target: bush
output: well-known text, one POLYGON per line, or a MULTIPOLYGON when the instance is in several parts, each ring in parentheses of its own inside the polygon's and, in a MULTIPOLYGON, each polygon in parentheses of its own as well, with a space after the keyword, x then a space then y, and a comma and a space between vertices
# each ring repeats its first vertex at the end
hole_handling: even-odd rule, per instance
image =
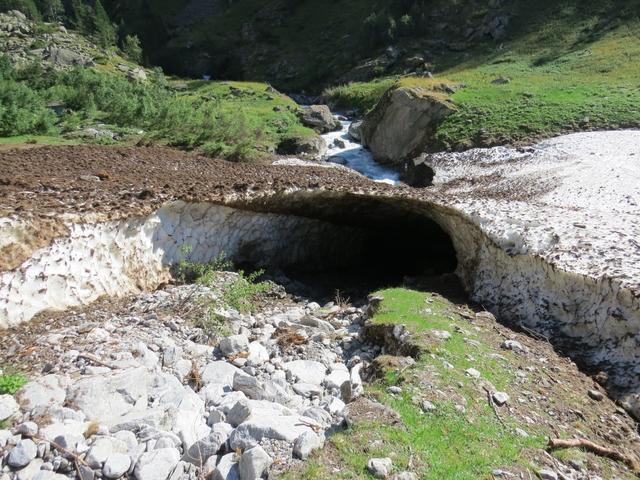
POLYGON ((51 130, 55 121, 55 114, 46 107, 41 97, 35 92, 25 85, 12 80, 0 80, 0 136, 11 136, 29 134, 43 134, 51 130))
POLYGON ((269 290, 270 286, 269 282, 259 282, 256 280, 264 274, 264 270, 259 270, 248 275, 247 276, 241 269, 238 273, 239 275, 232 283, 224 287, 222 298, 223 305, 234 309, 241 313, 250 313, 255 311, 254 297, 260 293, 263 293, 269 290))
POLYGON ((141 63, 143 58, 143 52, 141 44, 139 38, 135 35, 126 35, 122 43, 122 50, 129 59, 138 63, 141 63))

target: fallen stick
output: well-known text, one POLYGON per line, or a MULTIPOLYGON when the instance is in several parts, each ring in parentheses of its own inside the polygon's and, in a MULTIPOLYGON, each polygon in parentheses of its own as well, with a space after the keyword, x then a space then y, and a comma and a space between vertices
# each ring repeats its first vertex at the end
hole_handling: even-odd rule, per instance
POLYGON ((493 394, 490 390, 490 389, 483 385, 483 389, 486 391, 487 395, 487 400, 495 415, 501 424, 505 429, 509 429, 508 428, 505 423, 501 417, 493 400, 493 394))
POLYGON ((560 439, 549 439, 548 445, 550 449, 573 448, 578 448, 586 450, 596 455, 603 457, 608 458, 617 462, 623 463, 631 469, 636 476, 640 477, 640 462, 636 459, 630 456, 625 455, 615 450, 604 447, 585 439, 570 439, 566 440, 560 439))
POLYGON ((109 368, 113 370, 117 369, 118 368, 114 366, 105 362, 104 362, 98 358, 90 354, 85 353, 81 353, 76 357, 79 359, 81 358, 89 361, 96 364, 109 368))
POLYGON ((36 435, 24 435, 36 442, 44 443, 48 443, 54 448, 65 455, 73 459, 75 465, 79 472, 78 464, 88 467, 88 463, 81 457, 75 453, 63 447, 59 444, 54 441, 48 440, 43 438, 36 435))

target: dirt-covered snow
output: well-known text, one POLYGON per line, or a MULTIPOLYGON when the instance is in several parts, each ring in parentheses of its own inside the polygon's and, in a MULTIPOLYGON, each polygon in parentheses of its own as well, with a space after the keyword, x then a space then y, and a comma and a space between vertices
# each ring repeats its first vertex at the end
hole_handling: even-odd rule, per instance
POLYGON ((490 149, 477 149, 462 153, 434 155, 426 159, 436 172, 434 184, 451 199, 451 205, 467 214, 495 241, 509 252, 515 254, 539 254, 558 267, 596 278, 604 276, 618 278, 620 282, 636 291, 640 290, 640 131, 610 131, 572 134, 545 141, 527 149, 494 148, 490 149))

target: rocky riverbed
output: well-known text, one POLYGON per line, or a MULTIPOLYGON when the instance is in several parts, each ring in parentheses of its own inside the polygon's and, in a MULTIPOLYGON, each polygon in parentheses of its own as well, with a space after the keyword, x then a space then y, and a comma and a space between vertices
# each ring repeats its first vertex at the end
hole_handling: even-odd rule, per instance
MULTIPOLYGON (((251 480, 285 471, 323 445, 328 431, 341 428, 349 409, 345 407, 362 393, 361 370, 381 349, 363 344, 358 337, 366 315, 363 309, 330 303, 323 306, 291 297, 275 285, 262 299, 259 311, 252 315, 223 310, 224 331, 214 332, 221 341, 215 343, 189 320, 199 299, 219 296, 218 288, 184 284, 116 302, 104 301, 89 309, 49 316, 3 336, 2 363, 13 358, 12 365, 30 371, 33 378, 15 397, 1 396, 0 409, 2 420, 12 420, 13 430, 0 430, 3 470, 0 479, 127 478, 150 480, 201 478, 251 480)), ((236 273, 223 273, 217 281, 220 287, 236 278, 236 273)))

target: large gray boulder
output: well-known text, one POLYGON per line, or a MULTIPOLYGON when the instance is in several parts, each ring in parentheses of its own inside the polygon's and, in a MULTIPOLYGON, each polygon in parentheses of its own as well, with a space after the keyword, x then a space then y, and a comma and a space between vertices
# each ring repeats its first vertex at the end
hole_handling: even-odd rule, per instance
POLYGON ((277 151, 278 155, 288 155, 299 156, 304 159, 315 160, 321 160, 326 154, 328 149, 326 141, 320 135, 312 134, 314 135, 289 137, 284 139, 278 144, 277 151))
POLYGON ((137 480, 166 480, 169 476, 180 460, 180 454, 178 450, 174 448, 164 448, 147 452, 142 454, 139 459, 134 470, 134 478, 137 480))
POLYGON ((6 394, 4 395, 0 395, 0 421, 3 421, 11 417, 19 411, 19 405, 11 395, 6 394))
POLYGON ((59 67, 82 66, 89 64, 90 59, 84 55, 68 48, 55 46, 57 47, 50 47, 45 54, 45 58, 55 65, 59 67))
POLYGON ((260 445, 257 446, 245 451, 240 458, 239 469, 240 480, 254 480, 262 478, 263 474, 273 462, 270 456, 269 456, 260 445))
POLYGON ((327 105, 312 105, 308 107, 304 107, 301 116, 302 123, 307 126, 314 129, 317 133, 326 133, 331 131, 340 129, 342 124, 333 116, 327 105))
POLYGON ((317 361, 305 360, 294 360, 296 361, 286 362, 283 366, 284 370, 289 372, 303 383, 321 385, 326 376, 326 369, 325 365, 317 361))
POLYGON ((363 145, 370 149, 375 159, 382 163, 400 163, 413 158, 427 150, 432 143, 437 128, 445 118, 455 112, 455 107, 444 98, 444 94, 418 87, 401 87, 387 91, 372 111, 366 115, 360 128, 363 145))

